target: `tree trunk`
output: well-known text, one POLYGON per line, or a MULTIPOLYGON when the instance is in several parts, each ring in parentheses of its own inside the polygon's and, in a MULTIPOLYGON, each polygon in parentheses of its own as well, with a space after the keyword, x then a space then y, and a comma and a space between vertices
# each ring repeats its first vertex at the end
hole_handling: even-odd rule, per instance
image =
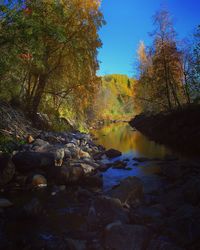
POLYGON ((42 94, 43 95, 47 80, 47 76, 45 75, 40 75, 39 78, 38 84, 36 90, 35 89, 35 94, 32 101, 31 114, 34 118, 35 115, 38 111, 39 106, 42 98, 42 94))

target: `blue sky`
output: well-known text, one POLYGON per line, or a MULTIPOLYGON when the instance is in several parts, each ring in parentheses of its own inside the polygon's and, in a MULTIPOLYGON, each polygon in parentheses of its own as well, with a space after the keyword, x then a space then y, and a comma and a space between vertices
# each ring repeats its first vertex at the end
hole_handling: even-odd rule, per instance
POLYGON ((182 39, 193 34, 194 29, 200 22, 200 0, 125 0, 102 0, 101 9, 107 23, 99 32, 103 45, 99 52, 100 69, 98 75, 113 74, 111 73, 126 74, 132 77, 135 73, 134 66, 134 62, 136 62, 137 56, 137 48, 140 40, 144 41, 146 45, 151 45, 151 39, 148 34, 153 30, 152 17, 155 13, 158 10, 163 6, 168 9, 173 17, 176 30, 178 34, 178 38, 182 39))

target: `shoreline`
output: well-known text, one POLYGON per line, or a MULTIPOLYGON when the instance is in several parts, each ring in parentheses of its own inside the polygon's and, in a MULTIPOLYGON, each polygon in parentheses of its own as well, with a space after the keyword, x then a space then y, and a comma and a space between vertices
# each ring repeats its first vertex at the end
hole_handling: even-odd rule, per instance
POLYGON ((154 115, 148 115, 142 114, 138 115, 129 122, 130 125, 135 128, 141 132, 149 138, 159 143, 167 146, 173 150, 178 153, 182 153, 186 155, 195 157, 200 155, 200 134, 199 130, 200 124, 200 106, 192 106, 184 109, 175 111, 171 113, 161 113, 154 115))

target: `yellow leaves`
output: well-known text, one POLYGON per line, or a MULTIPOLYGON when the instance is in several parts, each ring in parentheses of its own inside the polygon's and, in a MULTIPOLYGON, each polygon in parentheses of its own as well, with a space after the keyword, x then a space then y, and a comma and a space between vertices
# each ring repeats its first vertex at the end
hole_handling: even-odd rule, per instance
POLYGON ((100 1, 98 0, 79 0, 80 4, 82 7, 83 8, 86 10, 96 10, 98 9, 100 5, 100 1))

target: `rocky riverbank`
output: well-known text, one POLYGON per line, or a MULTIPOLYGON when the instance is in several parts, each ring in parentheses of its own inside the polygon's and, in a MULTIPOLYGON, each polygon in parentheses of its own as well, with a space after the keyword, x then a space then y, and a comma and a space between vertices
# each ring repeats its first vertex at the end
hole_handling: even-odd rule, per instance
POLYGON ((199 129, 200 125, 200 105, 191 105, 191 106, 180 109, 182 110, 177 110, 170 113, 161 113, 154 115, 148 115, 142 114, 137 116, 130 121, 130 125, 140 131, 153 140, 158 142, 162 144, 168 145, 170 147, 174 150, 189 154, 198 155, 200 154, 200 133, 199 129))
POLYGON ((119 250, 140 249, 156 250, 167 249, 171 250, 186 249, 200 249, 200 173, 199 162, 194 162, 169 157, 162 159, 134 158, 134 162, 138 164, 150 162, 160 167, 159 178, 161 183, 152 183, 145 189, 144 184, 138 177, 129 177, 123 180, 116 186, 105 192, 103 188, 103 181, 101 173, 111 167, 126 170, 126 162, 117 160, 110 164, 104 165, 100 159, 120 157, 121 153, 113 149, 105 151, 102 147, 94 144, 89 135, 80 133, 61 133, 43 132, 29 143, 22 146, 10 156, 1 152, 0 159, 1 170, 0 175, 1 192, 0 205, 0 226, 1 238, 0 249, 115 249, 119 250))
POLYGON ((194 161, 183 160, 170 156, 161 159, 155 158, 151 159, 147 158, 119 159, 122 153, 114 149, 106 150, 101 146, 95 144, 90 135, 78 132, 62 132, 62 133, 38 131, 34 136, 28 135, 26 144, 21 145, 10 154, 0 153, 0 249, 51 249, 62 250, 67 249, 74 250, 101 250, 105 249, 126 250, 178 250, 182 249, 189 250, 196 250, 200 248, 200 166, 199 161, 194 161), (122 180, 119 184, 105 191, 102 174, 110 168, 119 169, 128 173, 130 166, 129 161, 136 168, 149 163, 161 169, 156 174, 157 178, 147 184, 138 177, 130 176, 122 180), (104 159, 112 159, 110 163, 104 164, 104 159))

